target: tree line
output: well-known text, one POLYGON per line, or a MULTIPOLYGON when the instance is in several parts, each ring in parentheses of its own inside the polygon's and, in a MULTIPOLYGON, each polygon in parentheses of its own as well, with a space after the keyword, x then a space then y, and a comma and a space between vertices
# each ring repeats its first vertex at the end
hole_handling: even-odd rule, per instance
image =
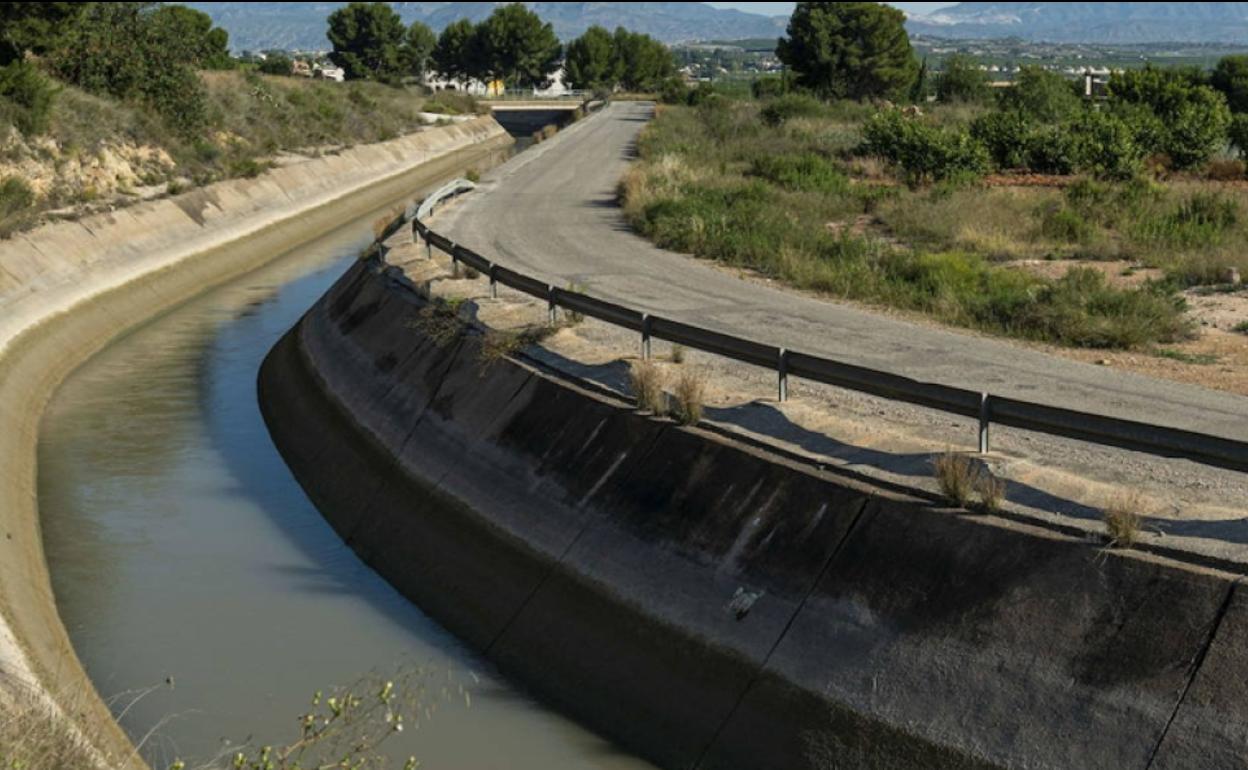
POLYGON ((618 86, 631 90, 651 90, 675 74, 675 63, 669 48, 651 37, 620 28, 612 33, 596 25, 564 47, 549 24, 519 2, 498 7, 479 24, 463 18, 448 25, 438 36, 419 20, 407 27, 388 2, 354 2, 330 14, 328 37, 334 48, 329 58, 343 68, 348 78, 397 82, 406 77, 422 78, 433 73, 452 80, 501 81, 509 87, 537 87, 547 84, 564 63, 566 84, 578 89, 611 88, 618 86))

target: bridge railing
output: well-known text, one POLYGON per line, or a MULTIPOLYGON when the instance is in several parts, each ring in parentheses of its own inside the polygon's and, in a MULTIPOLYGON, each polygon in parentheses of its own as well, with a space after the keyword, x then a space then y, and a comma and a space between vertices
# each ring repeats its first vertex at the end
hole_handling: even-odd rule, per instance
POLYGON ((641 357, 650 357, 650 339, 657 338, 777 372, 778 400, 786 400, 790 376, 968 417, 977 421, 979 452, 989 452, 989 428, 994 424, 1081 441, 1244 472, 1248 472, 1248 442, 1174 428, 1013 399, 984 392, 923 381, 763 343, 636 310, 570 289, 564 289, 497 263, 427 227, 422 220, 423 204, 411 221, 414 236, 424 240, 431 256, 434 247, 489 278, 492 297, 500 284, 547 303, 552 323, 559 307, 639 333, 641 357))

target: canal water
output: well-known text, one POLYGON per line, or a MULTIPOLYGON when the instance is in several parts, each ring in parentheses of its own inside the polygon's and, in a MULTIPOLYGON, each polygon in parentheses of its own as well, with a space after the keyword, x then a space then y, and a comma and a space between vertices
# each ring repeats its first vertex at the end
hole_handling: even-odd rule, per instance
POLYGON ((261 360, 273 344, 331 284, 370 239, 372 215, 294 250, 268 266, 171 312, 114 343, 75 373, 58 392, 43 423, 39 453, 39 504, 57 604, 78 653, 96 686, 156 770, 181 757, 190 766, 233 751, 239 743, 284 745, 298 736, 296 717, 306 711, 314 692, 393 672, 422 670, 430 715, 386 744, 386 753, 400 760, 414 754, 425 768, 639 768, 648 766, 544 707, 511 685, 357 559, 310 504, 272 445, 257 407, 255 380, 261 360))

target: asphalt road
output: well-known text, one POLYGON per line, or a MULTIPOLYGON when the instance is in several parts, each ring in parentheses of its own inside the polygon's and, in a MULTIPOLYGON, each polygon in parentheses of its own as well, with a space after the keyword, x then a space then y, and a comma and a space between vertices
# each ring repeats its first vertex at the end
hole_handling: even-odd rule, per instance
POLYGON ((1248 440, 1248 398, 1073 361, 1013 343, 910 322, 833 301, 803 296, 737 277, 691 257, 659 249, 632 232, 615 203, 617 185, 631 159, 635 139, 653 110, 640 103, 616 103, 599 115, 575 125, 486 176, 480 190, 440 217, 439 228, 453 239, 506 266, 529 273, 560 286, 575 282, 595 296, 673 319, 915 378, 1053 405, 1248 440))

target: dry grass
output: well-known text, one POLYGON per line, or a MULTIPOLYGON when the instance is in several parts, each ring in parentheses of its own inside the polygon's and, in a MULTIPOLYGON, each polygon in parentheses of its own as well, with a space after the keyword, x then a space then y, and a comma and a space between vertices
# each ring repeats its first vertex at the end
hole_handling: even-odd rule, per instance
POLYGON ((630 388, 639 410, 651 412, 657 416, 666 413, 663 390, 664 378, 662 370, 651 361, 647 360, 634 361, 630 368, 630 388))
POLYGON ((492 365, 533 345, 538 344, 562 327, 541 326, 536 325, 517 330, 507 330, 487 329, 483 337, 479 352, 482 373, 492 365))
POLYGON ((978 473, 975 482, 975 488, 980 498, 980 501, 985 511, 992 513, 999 511, 1005 498, 1006 488, 1005 482, 995 477, 985 469, 978 473))
POLYGON ((977 475, 970 460, 966 456, 957 454, 950 450, 934 460, 934 474, 942 494, 959 507, 966 507, 970 501, 977 475))
POLYGON ((693 425, 698 423, 702 418, 705 399, 705 376, 698 370, 691 368, 684 368, 675 384, 675 401, 673 415, 678 422, 684 425, 693 425))
POLYGON ((1139 512, 1140 506, 1138 496, 1131 494, 1124 494, 1115 499, 1103 510, 1103 518, 1110 547, 1121 548, 1132 548, 1138 541, 1141 533, 1142 517, 1139 512))
POLYGON ((88 770, 97 766, 100 758, 84 741, 79 733, 58 713, 41 698, 19 685, 5 689, 0 682, 0 770, 59 770, 71 768, 88 770))
POLYGON ((465 323, 458 314, 463 300, 445 300, 437 298, 419 310, 418 318, 411 323, 412 328, 416 329, 426 336, 439 348, 444 347, 456 339, 465 327, 465 323))
POLYGON ((685 346, 673 343, 671 347, 669 358, 673 363, 680 364, 684 362, 686 354, 685 346))

